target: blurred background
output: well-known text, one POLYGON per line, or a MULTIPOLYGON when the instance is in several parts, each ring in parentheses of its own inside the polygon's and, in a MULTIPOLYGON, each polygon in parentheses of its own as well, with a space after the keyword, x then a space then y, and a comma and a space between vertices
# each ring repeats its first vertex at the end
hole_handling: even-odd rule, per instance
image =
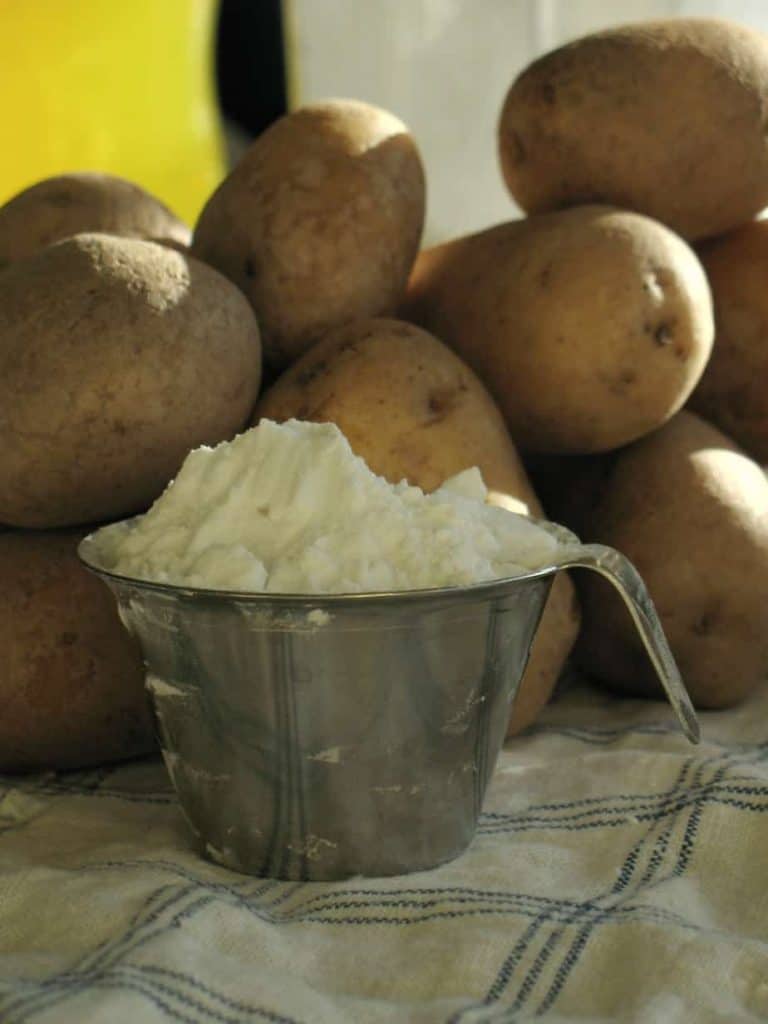
POLYGON ((10 128, 0 167, 0 203, 39 178, 69 170, 96 169, 123 175, 152 190, 192 223, 209 193, 247 143, 287 109, 308 101, 335 96, 355 97, 389 108, 409 124, 422 150, 428 177, 427 244, 514 216, 514 207, 501 184, 493 142, 498 111, 511 79, 533 58, 571 38, 602 27, 645 18, 699 15, 729 17, 768 31, 768 4, 762 0, 468 0, 69 0, 0 0, 0 91, 10 128))

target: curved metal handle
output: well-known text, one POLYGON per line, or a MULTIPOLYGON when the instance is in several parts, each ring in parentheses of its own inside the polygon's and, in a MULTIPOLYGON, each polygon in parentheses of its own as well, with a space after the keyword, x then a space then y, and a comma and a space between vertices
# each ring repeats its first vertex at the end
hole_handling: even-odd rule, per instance
POLYGON ((658 615, 642 578, 629 560, 615 549, 599 544, 587 544, 564 548, 555 568, 560 569, 582 568, 596 571, 608 580, 620 594, 631 615, 647 652, 684 733, 690 742, 698 743, 700 739, 699 722, 663 631, 658 615))

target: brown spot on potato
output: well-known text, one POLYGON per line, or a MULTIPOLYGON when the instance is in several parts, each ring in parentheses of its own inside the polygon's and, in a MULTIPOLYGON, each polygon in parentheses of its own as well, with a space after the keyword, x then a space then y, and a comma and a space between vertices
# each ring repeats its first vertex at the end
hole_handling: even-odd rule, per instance
POLYGON ((256 264, 253 258, 249 256, 245 259, 243 268, 246 276, 250 279, 254 279, 256 276, 256 264))
POLYGON ((310 384, 319 377, 328 371, 328 362, 325 360, 320 360, 296 374, 296 386, 303 388, 310 384))
POLYGON ((675 324, 673 320, 664 320, 657 324, 646 322, 643 326, 644 333, 652 337, 654 342, 661 347, 665 347, 671 344, 674 337, 675 329, 675 324))
POLYGON ((673 330, 672 325, 666 322, 662 322, 656 326, 653 332, 654 341, 660 346, 665 346, 671 343, 673 335, 673 330))
POLYGON ((450 414, 454 412, 461 403, 464 396, 469 391, 469 386, 465 379, 461 379, 453 386, 448 386, 431 390, 427 400, 427 405, 429 412, 429 418, 424 425, 430 426, 444 419, 450 414))
POLYGON ((458 394, 458 389, 452 388, 433 390, 428 396, 427 405, 430 417, 428 423, 435 423, 445 418, 452 410, 455 407, 458 394))
POLYGON ((520 164, 524 163, 527 157, 527 153, 522 140, 518 132, 512 131, 511 135, 512 139, 512 149, 513 157, 516 163, 520 164))
POLYGON ((637 372, 631 369, 623 369, 615 379, 610 382, 609 389, 613 394, 620 395, 624 395, 637 380, 637 372))
POLYGON ((333 416, 329 415, 328 409, 332 407, 336 397, 335 393, 332 393, 307 410, 306 415, 298 418, 305 419, 316 422, 325 422, 327 417, 329 421, 333 422, 333 416))
POLYGON ((705 637, 711 634, 718 621, 718 613, 717 609, 713 607, 700 615, 691 625, 691 632, 700 637, 705 637))
POLYGON ((541 85, 540 94, 543 103, 548 106, 552 106, 556 103, 557 95, 555 86, 550 82, 545 82, 541 85))
POLYGON ((375 337, 375 332, 370 330, 361 336, 353 338, 345 342, 339 346, 338 351, 340 353, 360 354, 360 345, 370 339, 375 337))

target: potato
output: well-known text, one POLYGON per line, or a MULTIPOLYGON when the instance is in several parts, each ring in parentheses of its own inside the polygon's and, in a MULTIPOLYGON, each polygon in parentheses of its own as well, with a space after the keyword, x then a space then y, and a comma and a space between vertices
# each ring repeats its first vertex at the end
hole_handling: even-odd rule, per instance
POLYGON ((233 285, 210 268, 168 248, 150 242, 86 233, 52 245, 0 273, 0 521, 20 527, 54 527, 121 517, 143 509, 158 496, 192 447, 229 438, 243 426, 254 404, 260 380, 259 330, 247 301, 233 285))
POLYGON ((504 102, 499 124, 499 148, 503 176, 513 197, 527 212, 542 212, 585 203, 605 203, 638 211, 662 221, 687 239, 697 239, 730 230, 750 219, 768 204, 768 136, 765 129, 765 98, 768 91, 768 41, 763 33, 732 23, 711 19, 673 19, 611 29, 576 40, 536 60, 513 83, 504 102))
POLYGON ((189 244, 191 231, 164 204, 135 184, 115 176, 92 172, 82 172, 61 175, 42 180, 16 195, 0 208, 0 267, 25 259, 47 245, 78 233, 99 232, 159 241, 182 247, 189 244))
POLYGON ((579 536, 588 532, 592 511, 604 487, 608 484, 616 453, 609 452, 592 455, 528 456, 524 464, 536 492, 551 518, 567 527, 579 536))
POLYGON ((533 723, 549 699, 573 649, 580 629, 581 616, 579 603, 573 583, 567 574, 559 573, 555 578, 532 645, 529 660, 513 704, 507 730, 507 738, 516 735, 533 723))
POLYGON ((0 533, 0 648, 3 652, 0 662, 0 770, 67 769, 135 756, 154 749, 153 724, 143 689, 143 669, 139 650, 120 622, 114 601, 106 587, 79 564, 75 551, 84 531, 13 531, 0 533))
POLYGON ((743 446, 750 455, 762 463, 768 462, 768 393, 765 388, 768 377, 768 288, 768 221, 760 220, 745 226, 730 234, 703 244, 698 251, 709 280, 714 300, 716 339, 711 360, 690 399, 690 407, 712 422, 743 446))
MULTIPOLYGON (((523 502, 535 517, 543 513, 494 402, 472 372, 433 336, 409 324, 387 319, 369 319, 353 323, 329 333, 277 380, 258 402, 253 422, 263 417, 281 421, 291 418, 336 423, 372 470, 395 483, 403 478, 429 492, 450 476, 476 464, 498 504, 506 504, 505 495, 523 502)), ((578 633, 579 615, 572 584, 563 573, 555 581, 513 710, 509 733, 518 732, 532 722, 549 697, 578 633)))
MULTIPOLYGON (((684 411, 655 433, 619 453, 592 512, 588 538, 616 547, 633 561, 648 586, 684 680, 695 704, 703 709, 732 706, 767 678, 768 660, 768 482, 760 468, 719 431, 695 415, 684 411)), ((582 667, 621 691, 660 696, 657 679, 621 601, 604 581, 590 573, 576 574, 584 615, 584 629, 576 651, 582 667)))
POLYGON ((364 458, 372 471, 396 483, 403 478, 429 492, 437 488, 448 476, 478 464, 488 488, 528 501, 532 498, 525 472, 491 397, 469 369, 436 338, 411 324, 391 319, 375 318, 356 321, 332 331, 280 376, 260 397, 251 422, 266 418, 281 422, 290 418, 338 424, 354 451, 364 458))
POLYGON ((355 318, 393 313, 401 299, 419 243, 424 220, 424 176, 418 151, 405 125, 390 113, 360 101, 335 100, 304 107, 278 120, 252 144, 238 165, 209 200, 195 228, 193 252, 239 285, 252 303, 262 329, 266 362, 280 369, 297 357, 327 330, 355 318))
POLYGON ((673 233, 647 217, 603 207, 585 207, 506 223, 425 251, 415 265, 404 316, 434 332, 471 366, 496 398, 515 442, 524 452, 585 453, 613 449, 657 428, 682 406, 702 373, 711 350, 713 330, 711 301, 705 275, 692 250, 673 233))

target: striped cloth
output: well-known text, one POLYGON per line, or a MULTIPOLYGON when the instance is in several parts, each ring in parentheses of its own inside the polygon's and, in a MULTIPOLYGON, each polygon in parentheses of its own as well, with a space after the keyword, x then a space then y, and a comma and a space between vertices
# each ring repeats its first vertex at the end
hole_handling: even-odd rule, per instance
POLYGON ((622 701, 579 686, 556 701, 529 735, 509 745, 499 761, 478 834, 467 854, 435 871, 377 881, 293 884, 240 876, 196 858, 162 767, 156 760, 71 775, 2 780, 0 807, 0 1018, 3 1024, 153 1024, 171 1021, 187 1024, 398 1022, 456 1024, 528 1021, 748 1022, 768 1020, 768 688, 735 711, 703 714, 704 741, 698 749, 685 744, 663 704, 622 701))

